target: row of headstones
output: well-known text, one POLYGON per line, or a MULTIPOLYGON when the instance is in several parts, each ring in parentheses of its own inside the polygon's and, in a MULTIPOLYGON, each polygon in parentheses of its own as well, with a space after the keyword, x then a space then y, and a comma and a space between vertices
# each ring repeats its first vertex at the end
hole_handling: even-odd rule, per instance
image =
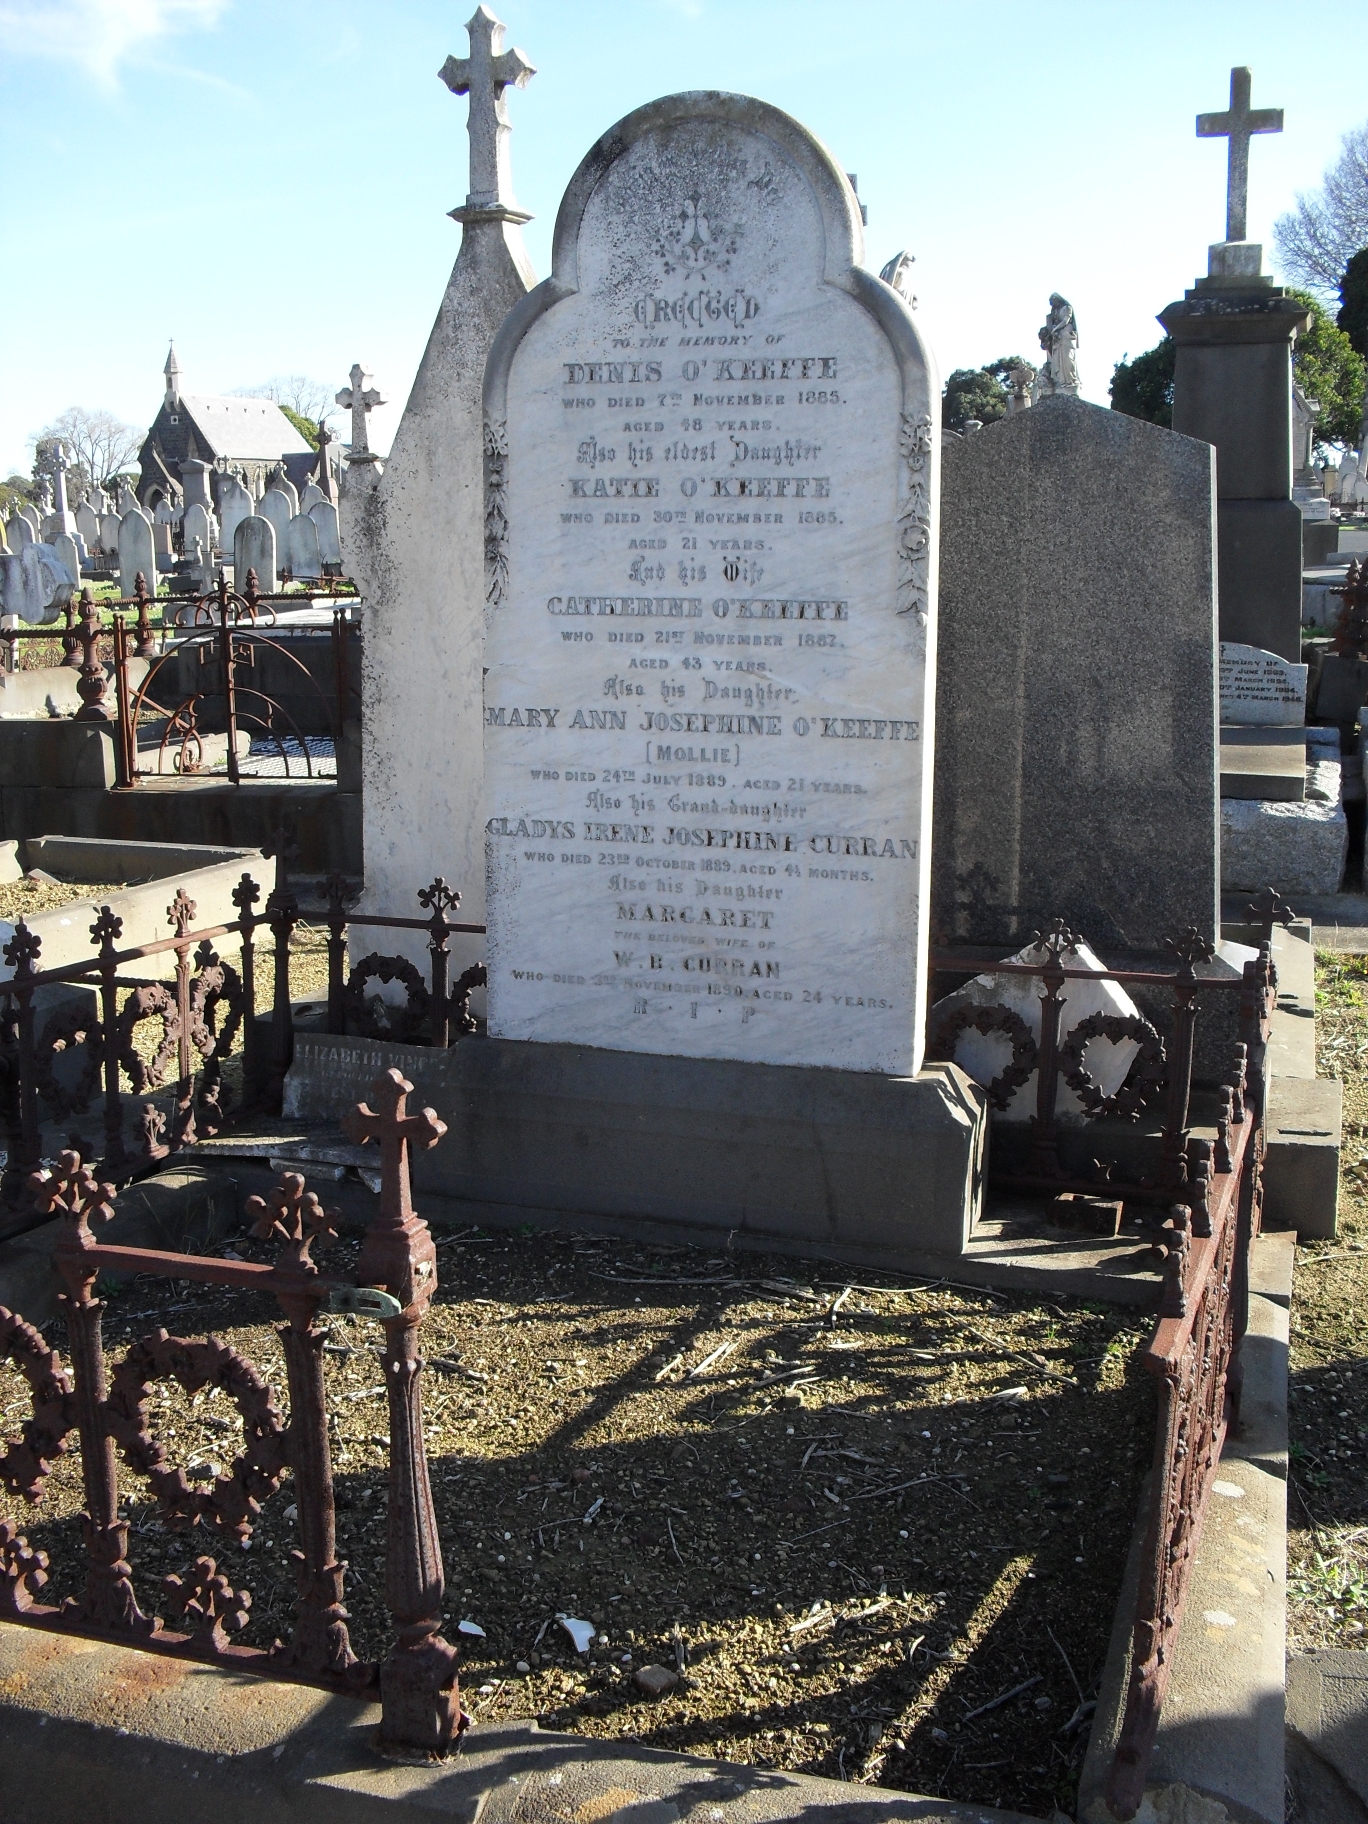
MULTIPOLYGON (((305 512, 245 514, 230 521, 226 511, 219 527, 197 502, 185 511, 184 540, 186 552, 200 569, 200 580, 206 590, 213 586, 213 560, 217 551, 232 551, 235 586, 242 590, 249 569, 255 570, 259 591, 273 594, 278 587, 281 562, 295 580, 321 579, 324 564, 341 564, 337 509, 322 497, 305 512)), ((157 550, 153 523, 142 509, 134 508, 119 521, 118 550, 121 595, 131 596, 139 571, 150 581, 157 575, 157 550)))

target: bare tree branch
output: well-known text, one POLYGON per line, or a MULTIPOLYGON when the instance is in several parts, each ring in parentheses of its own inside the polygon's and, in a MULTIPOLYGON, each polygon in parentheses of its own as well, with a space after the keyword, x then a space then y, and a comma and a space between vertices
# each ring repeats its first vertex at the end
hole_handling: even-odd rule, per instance
POLYGON ((145 431, 119 420, 111 413, 72 405, 30 438, 36 468, 46 468, 51 451, 58 441, 62 442, 87 482, 100 485, 132 466, 146 434, 145 431))
POLYGON ((235 389, 238 396, 266 398, 316 423, 321 421, 333 409, 335 389, 306 376, 296 374, 274 377, 260 385, 235 389))
POLYGON ((1320 191, 1298 193, 1294 210, 1279 218, 1274 228, 1274 241, 1285 276, 1323 294, 1334 296, 1350 257, 1368 244, 1368 122, 1343 136, 1340 157, 1325 173, 1320 191))

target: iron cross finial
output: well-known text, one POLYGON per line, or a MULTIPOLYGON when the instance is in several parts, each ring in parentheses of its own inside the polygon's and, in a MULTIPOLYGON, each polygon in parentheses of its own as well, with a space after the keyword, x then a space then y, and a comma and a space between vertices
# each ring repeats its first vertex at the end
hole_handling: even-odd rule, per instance
MULTIPOLYGON (((448 57, 438 74, 454 95, 469 95, 470 176, 465 212, 501 211, 517 222, 529 219, 514 201, 509 146, 510 125, 505 96, 507 87, 525 87, 536 69, 519 49, 503 49, 505 27, 484 4, 479 6, 467 26, 471 50, 467 58, 448 57)), ((462 220, 464 212, 454 212, 462 220)))
POLYGON ((1248 67, 1234 67, 1230 76, 1230 104, 1227 111, 1199 114, 1196 121, 1197 137, 1228 137, 1228 183, 1226 241, 1239 242, 1246 240, 1249 143, 1251 135, 1283 132, 1284 114, 1282 109, 1250 109, 1252 77, 1248 67))

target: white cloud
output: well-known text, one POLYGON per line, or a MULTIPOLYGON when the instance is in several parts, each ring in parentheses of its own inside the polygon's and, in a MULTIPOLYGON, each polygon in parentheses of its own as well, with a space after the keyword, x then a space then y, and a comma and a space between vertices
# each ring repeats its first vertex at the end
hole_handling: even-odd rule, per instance
POLYGON ((114 84, 121 62, 149 44, 180 31, 213 26, 230 0, 0 0, 0 29, 10 55, 49 58, 78 65, 103 87, 114 84))

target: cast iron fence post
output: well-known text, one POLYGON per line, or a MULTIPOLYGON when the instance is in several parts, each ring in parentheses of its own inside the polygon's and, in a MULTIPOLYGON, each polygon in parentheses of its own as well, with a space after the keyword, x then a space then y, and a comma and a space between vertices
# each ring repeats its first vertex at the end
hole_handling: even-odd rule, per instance
POLYGON ((1061 919, 1055 919, 1048 931, 1036 931, 1034 942, 1048 953, 1042 970, 1041 1027, 1038 1054, 1037 1110, 1032 1120, 1032 1145, 1028 1170, 1032 1176, 1051 1178, 1061 1175, 1057 1147, 1056 1106, 1058 1079, 1058 1059, 1065 984, 1062 955, 1075 949, 1077 940, 1061 919))
POLYGON ((287 882, 278 883, 267 899, 266 916, 275 938, 270 1067, 263 1100, 272 1112, 279 1112, 282 1103, 284 1078, 293 1059, 293 1023, 289 973, 291 937, 298 919, 298 899, 287 882))
POLYGON ((343 1035, 346 1031, 345 978, 345 962, 347 921, 344 900, 347 882, 341 873, 332 873, 320 885, 327 898, 328 950, 328 1030, 330 1034, 343 1035))
POLYGON ((254 933, 256 921, 252 909, 261 897, 261 888, 248 873, 244 872, 231 894, 232 902, 238 911, 241 936, 241 973, 243 996, 243 1073, 244 1103, 253 1100, 258 1086, 258 1038, 255 1021, 255 954, 254 933))
POLYGON ((115 1448, 104 1413, 108 1390, 101 1329, 103 1303, 91 1296, 98 1268, 83 1256, 95 1241, 88 1224, 112 1219, 114 1185, 97 1181, 72 1150, 61 1154, 58 1172, 38 1171, 29 1180, 41 1213, 63 1218, 53 1256, 68 1290, 59 1296, 66 1323, 72 1362, 86 1510, 81 1518, 87 1561, 85 1593, 67 1606, 81 1619, 112 1631, 146 1636, 155 1632, 156 1620, 139 1611, 127 1556, 129 1527, 119 1519, 115 1448))
POLYGON ((73 604, 69 601, 62 604, 65 629, 61 642, 64 655, 61 668, 79 669, 81 662, 79 655, 79 643, 74 631, 76 610, 73 604))
POLYGON ((81 598, 81 619, 77 637, 81 655, 78 661, 80 675, 76 686, 83 705, 73 718, 78 723, 105 722, 112 719, 106 698, 107 678, 98 656, 98 647, 102 634, 96 609, 89 590, 84 589, 81 598))
POLYGON ((20 920, 10 941, 4 947, 3 958, 12 971, 13 992, 6 997, 13 1026, 13 1058, 14 1076, 7 1165, 5 1175, 6 1200, 16 1205, 21 1199, 30 1174, 38 1167, 41 1152, 37 1103, 32 976, 36 973, 35 962, 41 950, 41 939, 20 920))
POLYGON ((119 1026, 117 996, 117 939, 122 935, 123 921, 107 906, 102 908, 90 930, 91 939, 100 947, 97 965, 100 976, 102 1039, 105 1089, 104 1116, 105 1141, 104 1165, 116 1173, 128 1162, 123 1139, 123 1112, 120 1085, 119 1026))
POLYGON ((344 1596, 345 1565, 337 1561, 334 1489, 328 1434, 323 1359, 324 1334, 315 1323, 328 1289, 317 1284, 318 1272, 310 1250, 336 1239, 336 1211, 325 1211, 300 1174, 285 1172, 266 1198, 251 1196, 245 1212, 256 1220, 253 1233, 260 1239, 282 1238, 287 1245, 277 1269, 298 1283, 276 1293, 289 1324, 280 1333, 285 1356, 291 1408, 288 1435, 289 1460, 293 1470, 301 1550, 292 1553, 297 1579, 296 1624, 292 1642, 277 1651, 283 1663, 314 1673, 363 1671, 350 1645, 344 1596))
POLYGON ((190 967, 190 945, 187 936, 193 924, 197 905, 179 888, 171 905, 167 909, 167 920, 181 941, 176 944, 175 985, 177 1009, 177 1049, 178 1081, 171 1150, 180 1150, 193 1144, 197 1138, 194 1113, 194 1074, 191 1040, 190 967))
POLYGON ((418 1333, 437 1285, 435 1246, 426 1224, 412 1209, 407 1148, 435 1146, 447 1129, 431 1109, 407 1114, 406 1099, 414 1086, 392 1068, 373 1086, 375 1108, 360 1103, 345 1117, 344 1130, 355 1143, 379 1142, 382 1174, 381 1208, 366 1234, 357 1268, 357 1283, 387 1292, 400 1306, 397 1314, 383 1319, 386 1338, 385 1367, 390 1423, 390 1455, 386 1597, 399 1634, 394 1648, 380 1668, 382 1715, 380 1746, 444 1754, 465 1722, 460 1709, 455 1648, 442 1638, 443 1569, 423 1438, 418 1333))
POLYGON ((157 656, 150 623, 150 609, 155 591, 149 592, 144 572, 139 571, 135 577, 134 592, 137 608, 137 642, 134 648, 134 656, 148 660, 157 656))
POLYGON ((136 767, 136 745, 132 727, 131 702, 128 674, 128 634, 123 616, 116 613, 113 618, 113 652, 117 733, 116 742, 116 789, 130 789, 134 782, 136 767))
POLYGON ((1160 1167, 1160 1183, 1167 1190, 1180 1190, 1187 1182, 1187 1136, 1199 984, 1194 965, 1198 962, 1209 962, 1215 954, 1214 946, 1193 926, 1166 941, 1179 966, 1174 982, 1173 1034, 1169 1063, 1169 1091, 1160 1167))
POLYGON ((434 1047, 445 1049, 449 1042, 449 1021, 450 1013, 448 979, 449 950, 446 912, 460 906, 460 892, 447 886, 443 877, 437 877, 428 888, 420 890, 417 895, 420 905, 432 912, 429 922, 429 946, 431 961, 431 990, 432 996, 430 1042, 434 1047))

